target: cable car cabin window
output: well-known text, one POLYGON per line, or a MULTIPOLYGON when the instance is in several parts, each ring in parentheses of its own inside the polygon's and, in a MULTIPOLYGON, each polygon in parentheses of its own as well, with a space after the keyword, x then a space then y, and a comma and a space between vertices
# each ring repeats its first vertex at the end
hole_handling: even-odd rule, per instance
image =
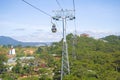
POLYGON ((53 33, 54 33, 58 30, 54 27, 51 28, 53 29, 51 29, 53 33))

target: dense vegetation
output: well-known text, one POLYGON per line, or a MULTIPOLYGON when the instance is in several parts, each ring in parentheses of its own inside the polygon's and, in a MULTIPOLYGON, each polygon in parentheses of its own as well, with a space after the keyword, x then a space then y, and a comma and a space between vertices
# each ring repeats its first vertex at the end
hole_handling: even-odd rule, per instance
MULTIPOLYGON (((76 36, 75 37, 75 44, 73 44, 73 38, 74 39, 72 34, 69 34, 68 36, 67 34, 68 51, 69 55, 70 67, 70 75, 66 75, 64 78, 64 80, 120 80, 120 36, 111 35, 100 39, 95 39, 90 37, 80 36, 82 37, 76 36), (73 45, 75 46, 75 49, 73 49, 73 45)), ((19 60, 19 57, 17 61, 16 62, 17 64, 13 67, 11 71, 7 72, 6 69, 6 68, 10 66, 6 66, 2 63, 7 61, 6 53, 8 53, 9 48, 5 46, 1 46, 0 49, 0 78, 2 78, 4 80, 34 80, 32 79, 37 80, 60 80, 61 59, 62 48, 62 39, 61 41, 57 43, 53 43, 51 46, 35 47, 26 47, 16 46, 16 55, 17 57, 28 56, 33 56, 36 58, 34 59, 21 61, 24 63, 24 67, 19 60), (35 52, 32 54, 27 54, 27 52, 25 52, 30 50, 35 52), (53 57, 53 54, 55 54, 57 55, 53 57), (24 78, 23 76, 28 76, 24 78), (53 74, 54 72, 54 76, 53 74)))
MULTIPOLYGON (((101 39, 96 39, 89 37, 83 37, 85 36, 79 37, 77 35, 75 41, 76 39, 74 46, 75 44, 75 49, 73 52, 72 46, 73 36, 74 35, 70 34, 67 36, 68 42, 68 46, 70 65, 71 74, 64 77, 65 80, 120 80, 120 36, 117 36, 111 35, 101 39), (75 55, 76 58, 74 58, 74 55, 75 55), (74 51, 74 54, 73 53, 74 51)), ((62 54, 61 53, 61 42, 57 43, 55 43, 52 47, 52 53, 62 54)), ((59 79, 60 79, 60 73, 56 72, 56 74, 54 78, 59 79)), ((59 70, 57 68, 56 71, 60 71, 60 67, 59 70)))

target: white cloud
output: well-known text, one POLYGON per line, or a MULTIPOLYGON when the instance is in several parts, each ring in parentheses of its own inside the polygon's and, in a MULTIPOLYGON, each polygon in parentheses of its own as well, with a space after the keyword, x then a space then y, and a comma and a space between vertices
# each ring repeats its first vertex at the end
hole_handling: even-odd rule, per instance
POLYGON ((60 41, 62 37, 63 36, 59 33, 45 32, 41 32, 43 33, 39 32, 37 33, 36 33, 28 35, 17 36, 13 36, 14 38, 20 41, 31 42, 49 42, 60 41))

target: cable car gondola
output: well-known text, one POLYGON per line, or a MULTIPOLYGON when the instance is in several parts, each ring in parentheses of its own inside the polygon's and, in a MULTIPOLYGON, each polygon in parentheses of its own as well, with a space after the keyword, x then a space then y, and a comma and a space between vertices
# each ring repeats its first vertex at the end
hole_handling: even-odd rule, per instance
POLYGON ((54 33, 56 33, 57 29, 55 24, 53 24, 52 27, 51 31, 54 33))

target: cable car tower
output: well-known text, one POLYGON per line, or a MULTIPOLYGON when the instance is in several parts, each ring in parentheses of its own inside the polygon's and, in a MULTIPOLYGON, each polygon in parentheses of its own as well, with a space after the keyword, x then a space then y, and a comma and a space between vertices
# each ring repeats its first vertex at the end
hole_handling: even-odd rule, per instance
POLYGON ((55 12, 55 16, 51 18, 54 18, 52 19, 58 21, 62 21, 63 31, 63 41, 62 54, 62 59, 61 72, 61 80, 62 80, 65 75, 70 74, 69 60, 68 53, 68 49, 66 37, 66 23, 68 20, 72 20, 75 19, 75 16, 73 16, 73 11, 71 10, 64 10, 62 9, 58 11, 53 11, 55 12))

